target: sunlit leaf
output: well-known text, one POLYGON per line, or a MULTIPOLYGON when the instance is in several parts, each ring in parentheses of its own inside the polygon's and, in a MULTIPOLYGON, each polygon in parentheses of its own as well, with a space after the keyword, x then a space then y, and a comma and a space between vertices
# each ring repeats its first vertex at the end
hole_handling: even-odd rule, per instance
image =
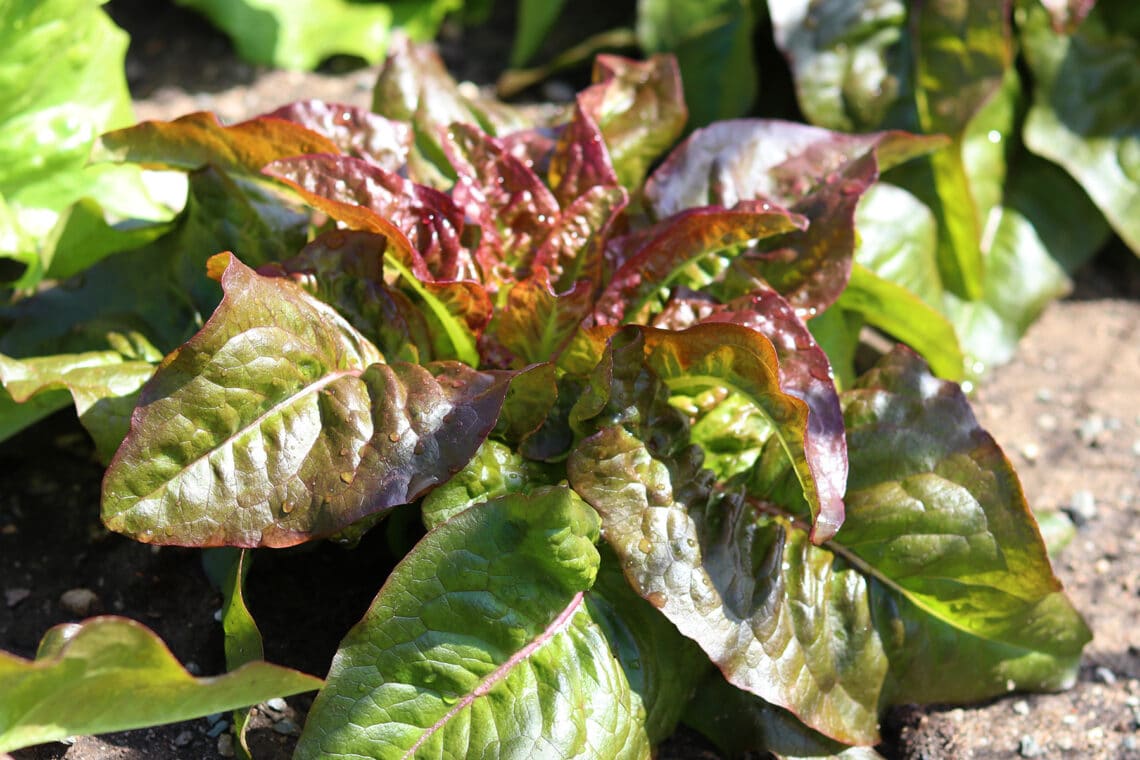
POLYGON ((423 367, 401 363, 383 364, 377 350, 330 308, 285 279, 259 277, 227 253, 211 259, 211 273, 220 279, 227 296, 202 331, 168 358, 144 390, 128 436, 104 479, 103 516, 108 526, 144 541, 193 545, 284 546, 337 532, 358 520, 411 501, 461 468, 493 426, 510 378, 479 372, 456 363, 423 367))
POLYGON ((217 677, 197 678, 190 676, 153 632, 135 621, 116 617, 98 617, 79 624, 68 624, 51 629, 44 638, 35 661, 28 661, 0 651, 0 676, 5 686, 0 698, 0 752, 74 736, 119 731, 187 720, 261 702, 267 699, 318 689, 323 684, 319 678, 263 662, 252 662, 237 671, 217 677))
POLYGON ((331 668, 328 683, 312 708, 296 755, 301 758, 444 756, 542 756, 597 758, 649 758, 649 746, 643 726, 645 707, 634 692, 584 597, 598 571, 598 517, 564 486, 524 495, 508 495, 457 515, 428 534, 393 571, 362 621, 345 638, 331 668))

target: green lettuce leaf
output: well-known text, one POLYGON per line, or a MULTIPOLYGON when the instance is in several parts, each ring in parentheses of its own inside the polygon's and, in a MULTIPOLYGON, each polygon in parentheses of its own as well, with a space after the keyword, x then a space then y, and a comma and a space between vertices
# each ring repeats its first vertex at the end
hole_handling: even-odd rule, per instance
POLYGON ((318 678, 260 661, 249 663, 234 672, 215 677, 193 678, 179 663, 153 632, 133 620, 109 616, 55 627, 47 633, 33 662, 0 651, 0 678, 5 686, 0 698, 0 752, 79 735, 114 732, 186 720, 262 702, 267 699, 319 689, 323 682, 318 678))
POLYGON ((362 621, 345 638, 331 668, 328 681, 311 710, 296 754, 300 758, 445 756, 488 757, 649 758, 644 705, 632 688, 584 594, 594 583, 599 564, 597 515, 566 487, 508 496, 460 513, 428 534, 393 571, 362 621))
POLYGON ((376 65, 382 61, 393 31, 397 29, 416 39, 425 40, 433 38, 445 15, 462 7, 462 0, 422 0, 415 2, 362 3, 349 0, 177 0, 181 4, 201 12, 231 37, 239 53, 250 62, 297 70, 312 70, 332 55, 354 55, 376 65))
POLYGON ((1101 0, 1072 35, 1053 31, 1046 10, 1029 3, 1019 28, 1025 56, 1035 79, 1032 105, 1025 121, 1024 137, 1027 148, 1065 168, 1078 181, 1123 240, 1140 255, 1140 115, 1133 105, 1140 96, 1140 17, 1132 3, 1101 0))

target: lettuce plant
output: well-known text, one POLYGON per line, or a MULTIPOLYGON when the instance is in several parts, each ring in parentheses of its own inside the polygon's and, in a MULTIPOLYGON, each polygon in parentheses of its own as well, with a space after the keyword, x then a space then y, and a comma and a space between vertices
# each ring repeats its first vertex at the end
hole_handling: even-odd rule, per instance
MULTIPOLYGON (((901 345, 840 389, 825 344, 843 352, 845 325, 829 317, 855 281, 874 279, 854 262, 857 205, 885 170, 939 148, 941 140, 894 131, 854 135, 777 121, 731 121, 696 133, 649 170, 682 132, 685 114, 675 62, 599 58, 593 84, 566 110, 531 112, 466 97, 423 50, 390 59, 377 86, 377 114, 310 100, 229 128, 202 114, 120 130, 102 138, 101 156, 190 173, 190 199, 174 230, 147 249, 164 289, 185 289, 175 311, 151 325, 157 306, 146 299, 113 315, 83 288, 31 297, 6 313, 23 358, 3 358, 0 377, 14 398, 69 391, 131 415, 84 414, 84 422, 112 456, 102 488, 102 518, 110 528, 147 543, 258 549, 329 539, 350 544, 398 507, 418 508, 427 532, 391 571, 359 623, 346 634, 303 730, 297 757, 523 756, 644 757, 684 719, 729 751, 764 750, 787 756, 872 752, 884 710, 902 702, 967 702, 1019 690, 1056 690, 1071 685, 1089 631, 1062 592, 1011 464, 974 418, 962 390, 901 345), (77 342, 36 317, 73 299, 102 325, 136 324, 129 362, 126 333, 90 330, 79 343, 88 354, 30 355, 77 342), (209 229, 228 250, 201 260, 209 229), (114 386, 120 364, 148 378, 114 386)), ((140 260, 129 252, 104 260, 89 273, 111 300, 136 286, 123 274, 140 260)), ((938 313, 919 308, 909 315, 920 343, 938 313)), ((242 619, 241 570, 233 570, 228 597, 242 619)), ((954 367, 932 342, 927 358, 954 367)), ((890 311, 864 295, 867 312, 890 311)))

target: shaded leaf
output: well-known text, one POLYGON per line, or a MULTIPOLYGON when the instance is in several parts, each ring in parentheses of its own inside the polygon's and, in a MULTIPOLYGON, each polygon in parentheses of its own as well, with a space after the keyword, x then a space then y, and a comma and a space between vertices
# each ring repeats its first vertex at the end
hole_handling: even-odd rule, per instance
POLYGON ((593 544, 598 535, 598 516, 565 487, 500 498, 459 514, 429 533, 392 572, 367 614, 341 644, 326 685, 311 710, 297 753, 299 758, 357 757, 396 758, 422 754, 476 757, 553 755, 559 757, 608 758, 649 757, 649 745, 642 726, 646 709, 634 693, 582 594, 595 582, 599 559, 593 544))
POLYGON ((566 0, 521 0, 518 4, 518 19, 510 56, 510 66, 516 68, 524 65, 537 54, 547 34, 561 13, 566 0))
POLYGON ((646 53, 670 52, 675 56, 682 75, 685 99, 691 118, 691 125, 699 127, 721 119, 738 117, 747 112, 755 100, 758 78, 753 53, 755 19, 751 0, 639 0, 637 19, 638 43, 646 53))
POLYGON ((522 365, 555 360, 593 307, 593 284, 587 280, 579 280, 572 289, 564 293, 555 293, 549 281, 549 274, 543 269, 538 269, 532 276, 511 286, 502 309, 496 312, 489 331, 522 365))
POLYGON ((1030 7, 1020 28, 1024 52, 1035 80, 1033 101, 1023 130, 1027 148, 1065 168, 1082 186, 1120 236, 1134 252, 1140 252, 1140 114, 1133 106, 1140 92, 1140 20, 1127 4, 1119 4, 1121 19, 1113 23, 1113 2, 1100 2, 1071 37, 1051 31, 1045 9, 1030 7))
POLYGON ((882 756, 870 747, 850 747, 830 739, 806 727, 791 714, 729 684, 721 674, 715 672, 708 675, 700 685, 698 692, 685 716, 685 722, 699 731, 727 755, 736 757, 748 752, 767 752, 782 760, 798 760, 802 758, 837 758, 841 760, 882 760, 882 756))
POLYGON ((263 662, 252 662, 235 672, 210 678, 194 678, 185 670, 153 632, 133 620, 114 617, 98 617, 81 624, 67 624, 51 629, 45 636, 36 659, 31 662, 0 651, 0 677, 6 686, 0 700, 0 752, 79 735, 113 732, 187 720, 321 687, 321 679, 263 662))
POLYGON ((336 532, 361 519, 411 501, 462 467, 494 425, 509 377, 476 372, 454 362, 426 368, 407 364, 380 364, 378 351, 330 308, 284 279, 259 277, 227 253, 211 259, 211 273, 220 279, 227 296, 200 333, 168 358, 145 388, 128 437, 110 465, 103 487, 103 517, 108 526, 143 541, 189 545, 285 546, 336 532))
POLYGON ((542 363, 525 368, 513 375, 493 436, 516 446, 534 433, 547 422, 550 413, 558 401, 557 371, 555 365, 551 363, 542 363))
POLYGON ((702 676, 711 669, 706 656, 695 643, 685 637, 652 605, 637 595, 623 576, 617 559, 609 549, 602 548, 602 563, 594 586, 586 595, 586 602, 593 618, 604 630, 612 651, 624 671, 633 692, 637 694, 646 709, 645 728, 650 743, 655 745, 672 735, 680 719, 691 711, 691 699, 702 676))

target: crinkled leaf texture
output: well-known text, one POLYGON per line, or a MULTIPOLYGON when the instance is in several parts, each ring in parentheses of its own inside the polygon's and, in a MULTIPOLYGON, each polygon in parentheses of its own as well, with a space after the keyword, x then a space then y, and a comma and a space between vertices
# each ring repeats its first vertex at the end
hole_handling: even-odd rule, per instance
POLYGON ((430 532, 393 571, 363 619, 346 637, 331 667, 327 686, 314 703, 297 751, 297 758, 404 758, 434 756, 482 758, 649 758, 651 749, 644 729, 645 707, 627 679, 586 596, 598 573, 598 516, 571 491, 560 486, 526 495, 509 495, 466 510, 430 532))
POLYGON ((508 373, 480 373, 456 362, 424 366, 402 363, 384 364, 378 351, 335 311, 286 279, 259 276, 227 253, 210 259, 211 273, 221 281, 226 297, 197 336, 166 358, 153 379, 145 386, 127 438, 109 467, 103 486, 103 515, 106 525, 143 541, 189 545, 284 546, 337 532, 363 518, 411 501, 462 468, 494 426, 510 377, 508 373))
POLYGON ((571 485, 602 514, 603 535, 619 556, 627 580, 686 635, 696 641, 732 684, 788 711, 816 731, 849 745, 877 742, 877 716, 887 705, 909 701, 971 701, 1017 689, 1057 689, 1071 684, 1089 631, 1061 592, 1014 473, 993 440, 978 427, 958 386, 934 379, 912 353, 900 349, 845 396, 850 461, 846 522, 832 541, 814 546, 788 485, 792 477, 786 458, 764 457, 747 477, 721 482, 701 466, 701 452, 690 445, 683 420, 667 424, 668 406, 650 376, 613 367, 613 395, 648 397, 636 411, 599 420, 597 432, 581 440, 567 462, 571 485))
POLYGON ((0 752, 74 736, 119 731, 181 721, 320 688, 323 682, 318 678, 264 662, 252 662, 235 671, 218 677, 193 678, 152 631, 132 620, 107 616, 55 627, 46 634, 33 662, 0 651, 0 681, 5 685, 0 695, 0 752))

